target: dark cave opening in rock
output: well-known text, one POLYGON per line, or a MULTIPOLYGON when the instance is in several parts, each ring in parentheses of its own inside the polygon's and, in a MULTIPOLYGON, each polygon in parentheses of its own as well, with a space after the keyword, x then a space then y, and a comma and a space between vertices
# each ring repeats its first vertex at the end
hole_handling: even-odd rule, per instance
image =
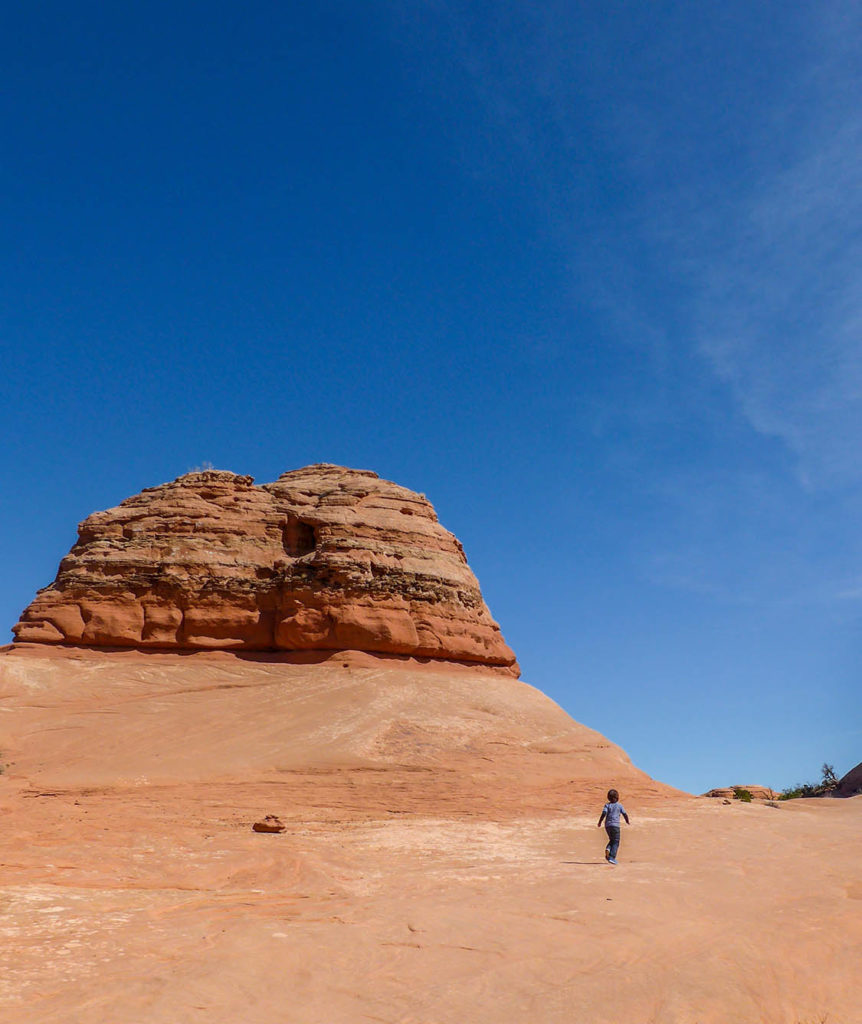
POLYGON ((316 550, 317 542, 314 526, 294 517, 289 517, 283 529, 283 545, 286 553, 292 557, 299 557, 316 550))

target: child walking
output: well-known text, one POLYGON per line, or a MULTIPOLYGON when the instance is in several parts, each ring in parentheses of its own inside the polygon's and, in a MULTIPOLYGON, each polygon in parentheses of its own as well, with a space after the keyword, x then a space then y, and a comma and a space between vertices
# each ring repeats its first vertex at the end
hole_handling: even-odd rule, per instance
POLYGON ((619 795, 616 789, 610 789, 607 794, 608 803, 605 804, 596 827, 601 826, 604 820, 608 839, 608 843, 605 850, 606 859, 612 866, 617 864, 616 857, 620 843, 620 815, 624 818, 627 824, 630 824, 628 815, 619 800, 619 795))

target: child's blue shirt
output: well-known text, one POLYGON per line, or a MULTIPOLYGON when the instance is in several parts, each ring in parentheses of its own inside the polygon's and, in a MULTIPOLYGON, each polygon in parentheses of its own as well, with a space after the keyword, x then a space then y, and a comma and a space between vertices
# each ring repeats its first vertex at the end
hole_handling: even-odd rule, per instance
POLYGON ((621 803, 617 802, 613 803, 607 803, 604 807, 603 811, 606 816, 605 826, 619 827, 621 814, 626 814, 625 809, 621 803))

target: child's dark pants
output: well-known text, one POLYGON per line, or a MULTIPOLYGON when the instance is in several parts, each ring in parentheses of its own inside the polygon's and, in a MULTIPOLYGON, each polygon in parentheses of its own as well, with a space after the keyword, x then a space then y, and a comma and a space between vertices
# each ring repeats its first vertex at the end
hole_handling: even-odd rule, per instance
POLYGON ((611 859, 615 860, 620 843, 620 826, 606 826, 606 831, 609 839, 607 846, 608 852, 611 859))

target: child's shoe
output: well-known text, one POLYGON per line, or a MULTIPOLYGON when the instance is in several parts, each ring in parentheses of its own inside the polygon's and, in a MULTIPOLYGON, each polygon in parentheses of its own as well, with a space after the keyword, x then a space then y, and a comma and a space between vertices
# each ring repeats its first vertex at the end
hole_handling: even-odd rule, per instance
POLYGON ((617 860, 608 856, 608 863, 614 866, 617 866, 617 860))
POLYGON ((604 852, 606 861, 610 861, 610 852, 608 848, 606 848, 604 852))

